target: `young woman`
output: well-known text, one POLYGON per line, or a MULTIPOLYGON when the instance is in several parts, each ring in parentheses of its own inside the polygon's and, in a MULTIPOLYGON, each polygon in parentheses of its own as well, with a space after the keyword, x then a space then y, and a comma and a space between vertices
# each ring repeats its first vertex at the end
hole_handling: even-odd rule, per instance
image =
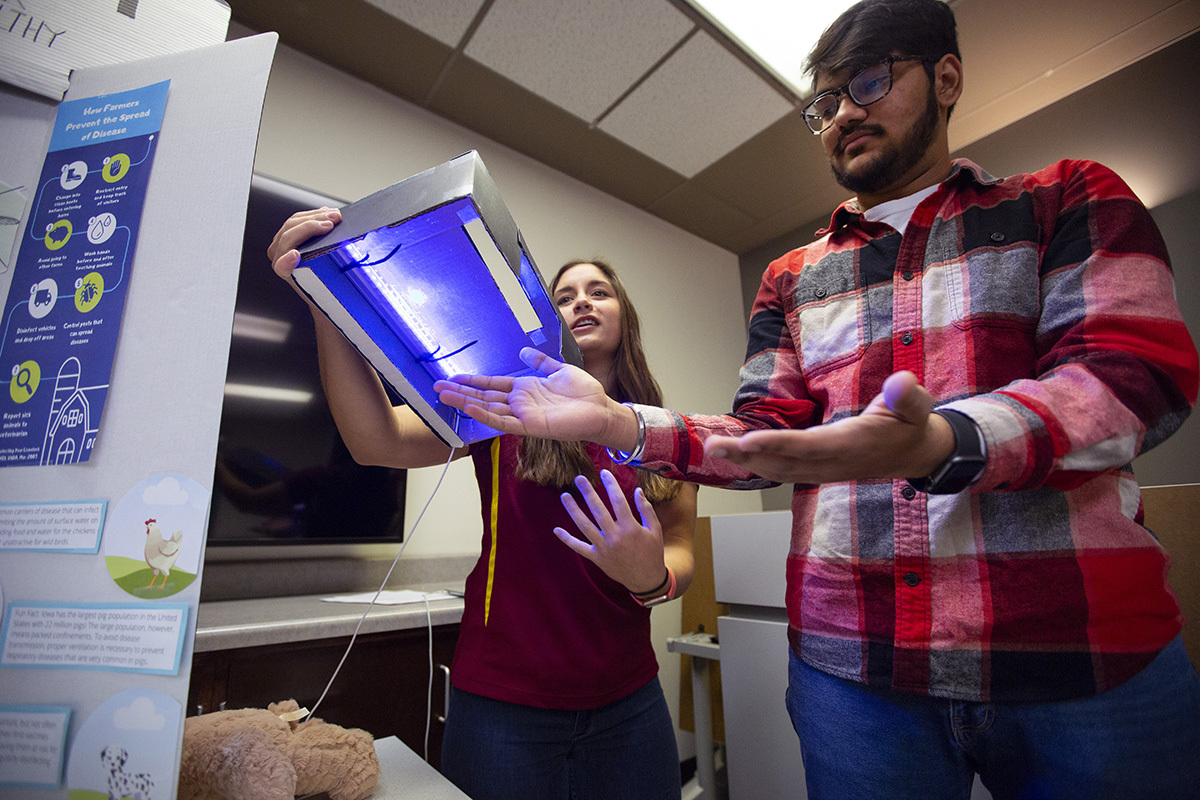
MULTIPOLYGON (((692 581, 696 488, 614 463, 603 447, 504 435, 451 452, 409 408, 392 406, 373 369, 322 314, 314 309, 322 383, 341 435, 357 462, 403 468, 431 466, 470 454, 481 493, 484 529, 481 558, 466 581, 465 610, 451 673, 452 689, 442 753, 442 772, 475 800, 514 798, 648 800, 680 797, 680 779, 673 724, 658 680, 646 602, 680 595, 692 581), (574 527, 583 532, 586 541, 567 532, 574 527)), ((616 401, 661 404, 661 393, 646 364, 636 312, 611 267, 595 260, 564 264, 550 285, 552 296, 581 349, 585 368, 616 401)), ((326 233, 341 219, 338 210, 320 209, 296 214, 284 224, 267 252, 277 273, 286 279, 300 258, 295 248, 312 236, 326 233)))

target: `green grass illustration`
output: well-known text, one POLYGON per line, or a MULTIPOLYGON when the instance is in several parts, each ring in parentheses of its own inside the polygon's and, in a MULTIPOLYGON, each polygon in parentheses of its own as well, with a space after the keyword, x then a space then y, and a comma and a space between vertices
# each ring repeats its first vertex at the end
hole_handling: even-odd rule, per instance
POLYGON ((161 575, 156 577, 157 583, 154 589, 148 588, 154 576, 149 566, 143 561, 120 556, 105 556, 108 571, 117 585, 130 594, 143 599, 153 599, 169 596, 183 590, 195 580, 196 575, 176 567, 172 567, 164 587, 161 575))

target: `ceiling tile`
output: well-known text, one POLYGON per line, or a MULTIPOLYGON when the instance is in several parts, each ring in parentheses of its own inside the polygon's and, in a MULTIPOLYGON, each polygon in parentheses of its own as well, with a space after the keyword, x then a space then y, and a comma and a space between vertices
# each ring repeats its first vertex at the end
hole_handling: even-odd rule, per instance
MULTIPOLYGON (((782 246, 775 239, 798 225, 808 234, 848 193, 833 182, 819 145, 769 87, 721 47, 703 24, 679 10, 680 0, 410 0, 231 0, 235 21, 253 30, 278 30, 283 43, 413 102, 733 251, 782 246), (530 80, 505 77, 471 57, 453 58, 456 44, 485 7, 479 30, 517 12, 498 48, 507 58, 528 58, 558 90, 534 89, 530 80), (627 97, 595 128, 569 106, 588 80, 607 98, 627 97), (596 41, 661 35, 677 48, 664 62, 650 44, 631 50, 619 44, 584 50, 596 41), (632 51, 661 66, 633 88, 649 65, 629 69, 632 51), (666 37, 660 17, 678 24, 678 16, 688 19, 666 37)), ((1152 205, 1195 188, 1200 178, 1195 86, 1197 38, 1185 44, 1185 37, 1200 28, 1200 0, 1112 0, 1096 15, 1094 0, 954 0, 966 70, 966 89, 950 127, 952 150, 975 157, 978 146, 990 170, 1035 169, 1058 157, 1097 157, 1113 166, 1152 205), (1112 116, 1114 108, 1153 108, 1158 116, 1135 135, 1112 116), (1157 51, 1175 60, 1153 75, 1132 68, 1140 59, 1157 51), (1129 80, 1119 84, 1110 79, 1125 72, 1129 80)))
POLYGON ((254 30, 278 32, 283 43, 402 97, 419 102, 427 95, 453 51, 436 40, 365 2, 338 0, 257 0, 249 3, 235 3, 234 19, 254 30))
POLYGON ((370 4, 397 18, 449 46, 456 47, 483 5, 484 0, 439 0, 433 3, 426 0, 365 0, 370 4))
POLYGON ((691 183, 682 185, 665 195, 647 209, 652 213, 681 228, 719 245, 729 248, 726 242, 738 237, 739 233, 754 222, 749 217, 691 183))
POLYGON ((759 220, 767 219, 784 207, 810 200, 819 204, 826 200, 830 190, 836 188, 820 139, 813 137, 797 109, 770 125, 695 176, 693 181, 711 193, 759 220))
POLYGON ((456 60, 430 107, 431 111, 465 126, 636 206, 644 208, 682 182, 681 176, 602 131, 591 127, 576 116, 515 84, 469 58, 456 60))
POLYGON ((792 110, 792 104, 705 32, 691 37, 688 41, 601 121, 600 128, 687 177, 691 177, 792 110))
POLYGON ((635 0, 496 0, 465 48, 466 55, 589 122, 594 121, 677 44, 694 25, 668 2, 635 0))

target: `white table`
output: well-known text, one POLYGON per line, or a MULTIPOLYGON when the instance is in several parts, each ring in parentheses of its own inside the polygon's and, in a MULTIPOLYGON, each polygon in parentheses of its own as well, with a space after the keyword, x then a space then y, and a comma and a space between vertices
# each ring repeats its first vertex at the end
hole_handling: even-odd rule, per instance
MULTIPOLYGON (((395 736, 375 740, 374 744, 381 769, 380 777, 370 796, 370 800, 412 800, 417 797, 423 800, 469 800, 468 796, 462 792, 395 736)), ((329 797, 325 792, 310 796, 309 800, 316 800, 329 797)))
POLYGON ((425 800, 470 800, 467 796, 395 736, 376 740, 375 745, 381 768, 381 777, 371 796, 372 800, 411 800, 416 797, 425 800))

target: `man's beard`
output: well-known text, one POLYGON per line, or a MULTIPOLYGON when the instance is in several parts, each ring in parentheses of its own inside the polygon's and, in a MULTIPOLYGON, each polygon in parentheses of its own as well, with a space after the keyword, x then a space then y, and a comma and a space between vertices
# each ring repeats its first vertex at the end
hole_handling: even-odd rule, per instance
POLYGON ((834 161, 829 162, 836 181, 844 187, 857 193, 877 194, 895 185, 924 158, 936 135, 940 110, 934 91, 931 86, 927 99, 925 111, 901 142, 897 145, 885 147, 874 160, 855 170, 840 170, 834 161))

